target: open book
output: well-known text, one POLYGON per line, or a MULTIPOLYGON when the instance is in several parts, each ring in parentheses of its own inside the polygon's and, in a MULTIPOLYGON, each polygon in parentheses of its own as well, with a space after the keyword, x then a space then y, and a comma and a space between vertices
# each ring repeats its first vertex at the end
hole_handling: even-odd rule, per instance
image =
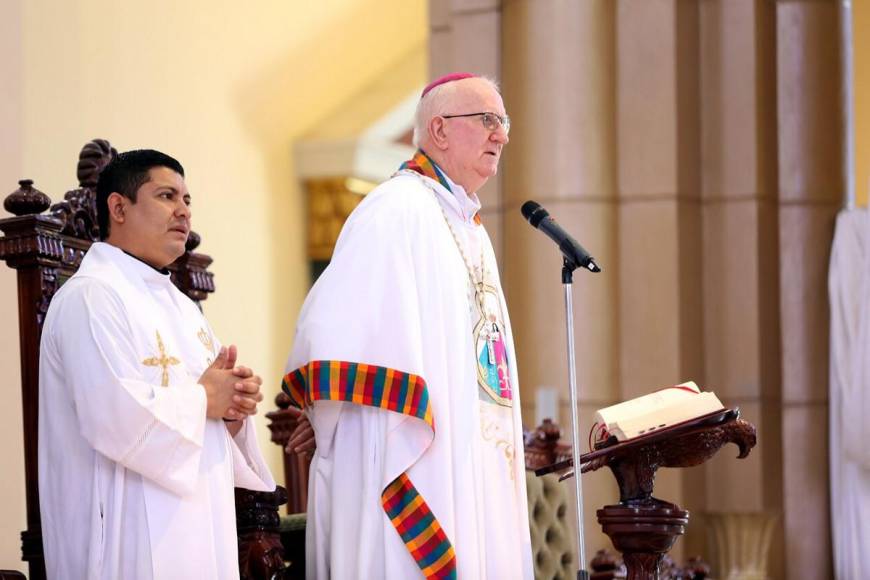
POLYGON ((702 392, 694 382, 686 382, 599 410, 596 414, 591 436, 596 444, 606 441, 612 436, 621 442, 724 409, 725 408, 713 392, 702 392))

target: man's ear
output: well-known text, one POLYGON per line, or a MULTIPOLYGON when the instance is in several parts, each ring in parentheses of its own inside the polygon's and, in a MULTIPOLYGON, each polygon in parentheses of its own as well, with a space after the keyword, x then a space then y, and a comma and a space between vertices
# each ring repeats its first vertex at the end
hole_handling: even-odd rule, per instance
POLYGON ((428 128, 431 143, 438 149, 443 151, 448 149, 447 125, 444 118, 440 116, 435 116, 429 121, 428 128))
POLYGON ((126 211, 129 200, 117 192, 112 192, 107 199, 108 212, 111 223, 123 224, 126 219, 126 211))

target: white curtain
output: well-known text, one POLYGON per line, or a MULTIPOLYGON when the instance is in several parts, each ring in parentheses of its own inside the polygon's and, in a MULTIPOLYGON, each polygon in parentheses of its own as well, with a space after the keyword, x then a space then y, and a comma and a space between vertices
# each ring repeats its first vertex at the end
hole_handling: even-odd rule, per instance
POLYGON ((870 213, 864 208, 843 210, 837 218, 829 274, 829 288, 831 319, 830 352, 830 455, 832 535, 836 577, 840 580, 861 580, 867 577, 866 567, 862 575, 862 558, 870 557, 870 213))

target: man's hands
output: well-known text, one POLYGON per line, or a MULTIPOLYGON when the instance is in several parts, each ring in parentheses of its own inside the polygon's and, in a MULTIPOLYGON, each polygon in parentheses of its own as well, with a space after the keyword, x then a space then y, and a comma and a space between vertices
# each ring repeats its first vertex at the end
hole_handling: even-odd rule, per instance
POLYGON ((297 425, 291 435, 285 448, 285 453, 298 453, 306 455, 312 454, 316 446, 315 434, 306 414, 296 407, 291 406, 287 409, 297 420, 297 425))
POLYGON ((243 366, 235 366, 237 355, 237 348, 233 345, 226 347, 222 347, 219 354, 213 363, 204 371, 198 382, 205 388, 207 399, 207 418, 223 418, 229 420, 237 420, 256 413, 256 406, 263 398, 260 389, 262 381, 251 369, 243 366))

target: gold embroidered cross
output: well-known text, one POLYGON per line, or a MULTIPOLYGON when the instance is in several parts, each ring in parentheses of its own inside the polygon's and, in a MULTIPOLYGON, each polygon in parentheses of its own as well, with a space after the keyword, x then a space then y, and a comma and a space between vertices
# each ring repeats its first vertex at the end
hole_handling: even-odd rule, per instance
MULTIPOLYGON (((214 343, 211 335, 207 333, 205 329, 201 327, 197 333, 197 337, 209 353, 209 355, 214 355, 214 343)), ((206 360, 207 367, 211 365, 213 361, 213 356, 208 356, 206 360)))
POLYGON ((212 354, 214 350, 214 346, 213 341, 211 337, 204 328, 200 328, 197 334, 198 338, 205 348, 212 354))
POLYGON ((169 386, 169 380, 168 367, 174 365, 180 364, 180 360, 172 356, 167 356, 164 344, 158 330, 156 331, 156 335, 158 347, 159 357, 149 357, 142 361, 142 364, 149 366, 157 366, 162 367, 162 380, 161 384, 164 388, 169 386))

